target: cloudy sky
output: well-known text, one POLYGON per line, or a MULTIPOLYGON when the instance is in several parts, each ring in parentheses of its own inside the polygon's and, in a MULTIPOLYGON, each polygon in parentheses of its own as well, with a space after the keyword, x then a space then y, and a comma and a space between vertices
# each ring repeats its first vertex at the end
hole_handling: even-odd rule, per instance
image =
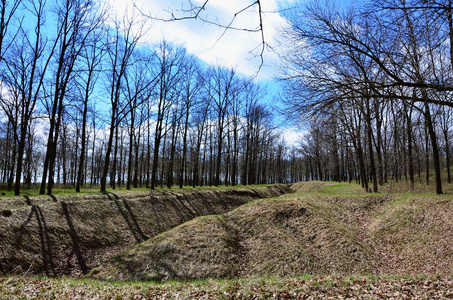
MULTIPOLYGON (((278 61, 278 56, 271 48, 279 51, 276 39, 278 35, 278 29, 287 24, 279 12, 297 4, 295 0, 261 0, 262 9, 264 41, 271 47, 266 47, 263 57, 263 65, 260 57, 262 42, 261 32, 250 32, 258 28, 260 22, 257 5, 252 5, 255 0, 209 0, 204 10, 200 13, 200 17, 210 22, 227 25, 234 19, 231 27, 246 30, 227 30, 200 20, 181 20, 173 22, 164 22, 157 19, 171 19, 173 15, 178 18, 186 16, 183 11, 190 8, 190 0, 104 0, 120 15, 133 10, 134 4, 139 8, 140 12, 155 19, 146 25, 147 30, 146 39, 151 43, 159 42, 164 38, 169 41, 185 46, 188 51, 210 65, 217 64, 227 67, 235 68, 239 72, 248 76, 256 76, 257 80, 267 85, 269 91, 267 102, 276 103, 274 98, 278 94, 278 89, 272 80, 278 61)), ((297 144, 304 132, 296 128, 276 124, 283 129, 281 134, 289 144, 297 144)), ((200 6, 207 0, 192 0, 193 5, 200 6)))
MULTIPOLYGON (((188 51, 209 64, 220 64, 224 66, 236 68, 238 72, 251 76, 255 75, 261 64, 260 54, 262 42, 261 32, 248 32, 258 28, 259 22, 258 6, 253 4, 255 0, 209 0, 204 9, 199 16, 207 21, 228 25, 237 14, 231 26, 245 30, 225 30, 217 26, 209 24, 200 20, 185 20, 174 22, 164 22, 156 20, 147 25, 148 31, 146 37, 150 42, 159 42, 164 38, 169 41, 184 45, 188 51), (245 10, 249 5, 253 5, 245 10)), ((190 0, 105 0, 112 6, 113 10, 121 14, 127 11, 131 12, 134 4, 144 13, 157 19, 171 19, 171 12, 177 17, 187 16, 182 11, 190 8, 190 0)), ((271 46, 275 46, 275 40, 278 28, 285 25, 284 20, 278 12, 282 9, 294 5, 292 0, 262 0, 264 40, 271 46)), ((272 69, 279 57, 267 47, 264 54, 264 65, 258 76, 263 80, 272 78, 272 69)), ((192 0, 193 5, 200 6, 207 0, 192 0)))

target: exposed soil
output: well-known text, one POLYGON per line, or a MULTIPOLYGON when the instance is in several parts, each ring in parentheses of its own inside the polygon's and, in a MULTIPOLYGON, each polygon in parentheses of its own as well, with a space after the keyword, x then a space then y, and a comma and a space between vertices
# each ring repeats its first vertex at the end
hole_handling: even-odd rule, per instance
POLYGON ((94 267, 111 258, 136 244, 198 216, 221 214, 254 199, 272 197, 292 192, 287 185, 276 185, 266 187, 252 188, 235 188, 212 190, 183 190, 128 192, 50 197, 24 197, 2 198, 0 202, 0 275, 13 274, 45 274, 50 276, 63 275, 79 277, 88 272, 94 267))

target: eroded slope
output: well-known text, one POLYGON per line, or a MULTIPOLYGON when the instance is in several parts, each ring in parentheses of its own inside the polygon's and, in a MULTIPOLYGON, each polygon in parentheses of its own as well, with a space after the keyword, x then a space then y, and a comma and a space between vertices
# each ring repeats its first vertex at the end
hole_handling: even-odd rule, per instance
POLYGON ((363 242, 358 234, 356 219, 351 213, 337 205, 309 197, 293 199, 266 199, 250 202, 224 215, 198 218, 157 236, 128 250, 92 271, 90 276, 94 278, 114 281, 143 280, 158 280, 179 279, 188 280, 208 278, 231 278, 241 276, 294 276, 307 273, 316 274, 371 273, 376 267, 376 260, 373 250, 363 242))

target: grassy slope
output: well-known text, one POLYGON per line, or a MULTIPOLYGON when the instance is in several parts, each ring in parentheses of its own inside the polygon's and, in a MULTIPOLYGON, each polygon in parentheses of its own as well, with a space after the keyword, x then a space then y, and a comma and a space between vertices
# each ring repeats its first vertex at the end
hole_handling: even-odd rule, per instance
POLYGON ((115 281, 142 280, 189 280, 209 278, 224 278, 270 276, 297 276, 303 274, 435 274, 448 275, 453 273, 453 238, 453 202, 446 196, 414 196, 406 194, 367 194, 357 185, 325 183, 299 183, 292 187, 297 193, 276 198, 253 201, 223 215, 195 219, 138 245, 116 257, 93 271, 92 278, 115 281))
POLYGON ((377 212, 369 224, 369 230, 370 234, 383 254, 382 257, 387 267, 384 271, 388 272, 391 270, 393 274, 433 274, 448 275, 453 274, 453 201, 451 196, 433 195, 401 195, 377 212))
POLYGON ((78 276, 137 243, 198 216, 223 213, 232 209, 253 199, 278 195, 285 191, 276 186, 251 188, 187 190, 124 192, 101 194, 64 195, 55 197, 21 197, 3 198, 0 202, 0 274, 19 274, 26 272, 34 274, 63 275, 78 276))
MULTIPOLYGON (((254 201, 227 214, 204 217, 191 221, 151 239, 156 242, 152 248, 147 242, 134 247, 131 251, 144 254, 142 263, 146 261, 151 268, 150 257, 158 252, 161 257, 172 257, 165 253, 181 254, 182 267, 174 268, 178 271, 191 270, 192 274, 210 265, 210 258, 220 263, 208 272, 230 274, 224 277, 250 276, 250 270, 261 276, 283 275, 283 278, 261 277, 244 277, 240 279, 157 283, 112 283, 89 280, 56 279, 21 277, 0 278, 0 298, 20 299, 40 296, 45 299, 69 297, 75 299, 104 299, 108 298, 129 299, 136 297, 150 299, 234 298, 253 299, 261 297, 278 299, 285 298, 299 298, 318 299, 346 297, 369 298, 403 298, 438 299, 453 298, 453 283, 452 278, 453 210, 451 196, 426 194, 364 194, 359 186, 344 184, 303 183, 294 186, 298 193, 283 196, 278 199, 254 201), (328 253, 319 252, 317 257, 322 256, 327 259, 319 262, 329 263, 328 259, 336 259, 335 263, 326 268, 328 275, 298 277, 306 272, 299 270, 296 277, 286 271, 295 269, 293 265, 274 265, 296 255, 305 260, 317 248, 326 249, 328 253), (372 255, 364 257, 373 269, 351 270, 353 266, 363 267, 361 260, 342 255, 349 263, 345 270, 334 271, 346 261, 341 259, 344 245, 352 245, 357 248, 353 253, 372 255), (307 222, 315 227, 306 231, 317 235, 307 237, 304 247, 294 251, 292 235, 297 232, 293 227, 307 227, 307 222), (412 274, 404 277, 381 275, 364 277, 346 275, 353 273, 384 274, 412 274), (189 265, 190 256, 198 253, 197 262, 203 256, 203 263, 189 265), (254 262, 254 254, 250 249, 259 249, 264 260, 254 262), (226 254, 238 267, 231 269, 224 259, 218 259, 226 254), (338 237, 334 234, 339 232, 346 243, 335 243, 338 237), (276 223, 281 225, 265 228, 258 228, 269 223, 276 223), (429 274, 434 277, 420 277, 413 274, 429 274), (206 238, 202 233, 210 232, 213 236, 206 238), (274 246, 280 239, 284 242, 274 246), (333 247, 328 242, 335 242, 333 247)), ((134 255, 127 257, 127 251, 97 271, 98 276, 106 266, 122 268, 121 264, 113 265, 120 258, 134 261, 134 255)), ((146 280, 164 280, 165 273, 147 272, 152 275, 146 280)))
MULTIPOLYGON (((127 280, 174 279, 233 278, 239 276, 294 276, 306 273, 315 274, 340 273, 371 273, 377 264, 372 249, 360 240, 357 219, 348 209, 317 196, 316 190, 324 187, 326 196, 333 193, 327 183, 301 183, 292 186, 299 194, 277 198, 253 201, 221 216, 198 218, 155 237, 130 249, 94 270, 91 276, 94 278, 121 281, 127 280)), ((342 188, 349 193, 357 194, 352 202, 361 204, 364 197, 359 187, 339 185, 336 190, 337 194, 342 188)))

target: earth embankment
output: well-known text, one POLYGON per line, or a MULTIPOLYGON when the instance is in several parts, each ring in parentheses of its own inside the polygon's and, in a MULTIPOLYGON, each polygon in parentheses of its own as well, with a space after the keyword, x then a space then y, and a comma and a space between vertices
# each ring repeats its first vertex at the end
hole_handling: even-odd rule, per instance
POLYGON ((254 199, 273 197, 293 191, 286 185, 272 185, 267 187, 216 189, 151 191, 77 195, 70 195, 55 197, 24 197, 2 198, 0 202, 0 275, 13 274, 36 274, 81 276, 96 266, 136 244, 194 218, 205 215, 222 214, 254 199))
POLYGON ((193 280, 213 278, 297 277, 304 274, 331 275, 365 274, 382 275, 417 275, 421 274, 449 276, 453 273, 453 201, 449 195, 373 194, 366 193, 358 186, 353 185, 315 182, 296 184, 292 186, 296 193, 275 198, 252 201, 224 214, 197 218, 156 236, 131 248, 94 269, 88 276, 95 279, 114 281, 138 281, 193 280))

